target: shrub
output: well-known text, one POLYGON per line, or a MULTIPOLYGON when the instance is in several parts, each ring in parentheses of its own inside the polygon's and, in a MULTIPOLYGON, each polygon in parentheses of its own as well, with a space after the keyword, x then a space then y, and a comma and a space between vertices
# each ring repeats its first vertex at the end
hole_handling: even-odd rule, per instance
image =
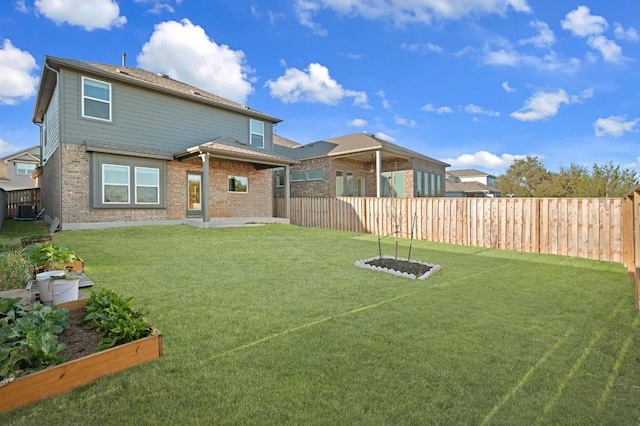
POLYGON ((33 271, 29 260, 19 252, 13 251, 9 251, 0 253, 0 291, 25 288, 29 281, 31 280, 33 271))

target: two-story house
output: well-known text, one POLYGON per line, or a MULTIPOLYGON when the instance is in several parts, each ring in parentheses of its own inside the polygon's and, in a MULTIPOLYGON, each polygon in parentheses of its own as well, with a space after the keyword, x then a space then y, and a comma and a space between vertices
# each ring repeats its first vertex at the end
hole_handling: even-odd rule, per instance
POLYGON ((447 197, 500 197, 501 193, 496 186, 496 176, 474 169, 460 169, 458 170, 448 170, 446 174, 445 190, 447 197))
POLYGON ((40 147, 38 145, 25 149, 21 150, 0 158, 0 188, 8 191, 31 188, 37 187, 37 182, 32 175, 34 171, 40 163, 40 147))
POLYGON ((62 230, 121 224, 133 221, 137 223, 189 223, 188 218, 201 218, 200 226, 206 226, 212 217, 272 217, 272 168, 288 166, 296 162, 273 151, 273 126, 282 120, 163 75, 131 67, 58 58, 45 56, 32 122, 41 126, 42 169, 41 174, 42 199, 46 221, 60 220, 62 230))
MULTIPOLYGON (((449 164, 376 137, 372 133, 361 132, 318 141, 303 145, 274 134, 275 149, 278 154, 296 159, 300 162, 290 167, 290 194, 294 197, 399 197, 403 198, 420 197, 443 196, 445 170, 449 164)), ((275 170, 275 196, 283 196, 287 176, 283 170, 275 170)))

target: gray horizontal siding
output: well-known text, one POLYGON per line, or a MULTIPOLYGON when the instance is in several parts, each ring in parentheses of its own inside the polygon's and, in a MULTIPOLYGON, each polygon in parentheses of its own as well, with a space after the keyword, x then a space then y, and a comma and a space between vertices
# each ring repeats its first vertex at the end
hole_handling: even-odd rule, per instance
MULTIPOLYGON (((112 123, 102 122, 81 117, 81 75, 64 69, 61 74, 65 93, 64 100, 64 133, 61 138, 67 143, 82 144, 87 140, 109 144, 131 146, 146 149, 160 150, 172 153, 224 136, 229 136, 243 142, 249 143, 249 117, 183 99, 162 94, 119 83, 112 82, 112 123)), ((272 152, 272 123, 265 123, 265 152, 272 152)))
POLYGON ((44 118, 46 137, 46 144, 43 148, 43 157, 42 159, 43 163, 49 160, 53 153, 58 147, 60 139, 59 92, 59 87, 56 87, 53 92, 52 98, 44 118))

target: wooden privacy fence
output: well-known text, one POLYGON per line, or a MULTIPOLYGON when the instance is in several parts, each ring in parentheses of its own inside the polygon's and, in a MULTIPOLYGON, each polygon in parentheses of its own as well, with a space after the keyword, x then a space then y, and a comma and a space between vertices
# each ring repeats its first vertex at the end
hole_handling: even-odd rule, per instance
POLYGON ((41 201, 41 193, 40 188, 30 188, 30 189, 6 191, 6 204, 5 217, 7 218, 18 217, 20 206, 35 206, 36 215, 41 209, 42 204, 41 201))
MULTIPOLYGON (((327 198, 311 198, 297 197, 291 199, 291 223, 296 225, 386 235, 399 231, 401 236, 419 239, 453 244, 562 255, 622 263, 622 199, 595 198, 371 198, 349 197, 327 198)), ((275 216, 284 216, 283 198, 275 198, 275 216)))
POLYGON ((635 282, 636 307, 640 310, 640 185, 624 197, 622 201, 623 219, 622 228, 622 255, 623 257, 622 262, 627 268, 629 281, 635 282))

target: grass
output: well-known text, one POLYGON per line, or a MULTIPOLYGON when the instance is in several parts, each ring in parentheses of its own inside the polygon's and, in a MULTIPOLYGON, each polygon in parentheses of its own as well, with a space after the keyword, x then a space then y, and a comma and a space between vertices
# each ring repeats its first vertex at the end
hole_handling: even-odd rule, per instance
MULTIPOLYGON (((100 380, 75 391, 0 415, 0 424, 366 424, 636 424, 640 419, 640 344, 633 284, 626 281, 626 268, 612 263, 414 241, 412 258, 442 265, 442 270, 425 281, 415 281, 354 267, 354 261, 378 254, 375 236, 280 225, 253 227, 202 230, 183 226, 72 231, 56 234, 53 242, 73 248, 85 260, 87 273, 99 287, 107 286, 134 298, 134 305, 147 311, 150 319, 164 334, 164 355, 159 359, 100 380)), ((393 254, 391 241, 384 249, 393 254)))

